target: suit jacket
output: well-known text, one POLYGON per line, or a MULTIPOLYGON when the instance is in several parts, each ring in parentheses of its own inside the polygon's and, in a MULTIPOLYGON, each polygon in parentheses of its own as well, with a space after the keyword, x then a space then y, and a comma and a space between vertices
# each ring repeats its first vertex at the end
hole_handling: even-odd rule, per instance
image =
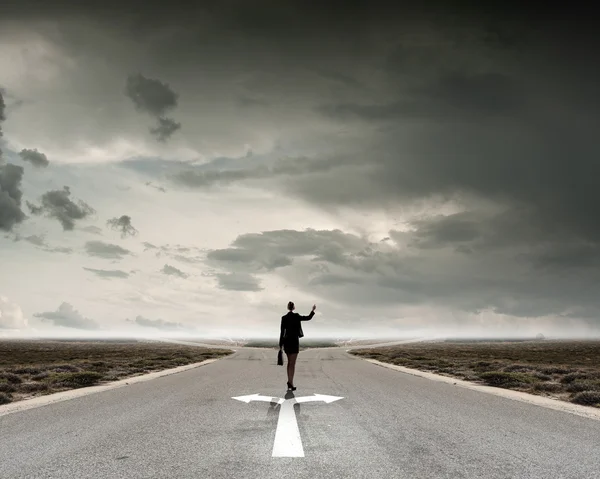
POLYGON ((300 338, 304 336, 301 325, 301 321, 307 321, 312 319, 315 314, 313 310, 308 316, 302 316, 295 312, 290 311, 280 319, 281 321, 279 345, 281 348, 286 338, 300 338))

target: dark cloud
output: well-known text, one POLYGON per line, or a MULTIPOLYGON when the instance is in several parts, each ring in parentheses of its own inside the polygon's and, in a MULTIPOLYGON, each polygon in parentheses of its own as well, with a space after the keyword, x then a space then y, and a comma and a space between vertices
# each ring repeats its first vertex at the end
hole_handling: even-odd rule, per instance
POLYGON ((32 214, 39 215, 45 213, 48 217, 57 219, 61 224, 65 231, 74 229, 76 221, 83 219, 95 213, 94 209, 83 201, 79 199, 76 203, 70 198, 71 192, 69 186, 64 186, 62 190, 54 190, 46 192, 41 198, 41 206, 37 206, 29 202, 27 204, 32 214))
MULTIPOLYGON (((210 261, 218 267, 239 275, 266 271, 256 266, 258 260, 272 254, 284 254, 294 261, 295 268, 284 268, 273 271, 286 281, 310 293, 359 307, 393 304, 400 305, 435 305, 474 314, 488 310, 503 314, 525 317, 566 314, 577 308, 600 311, 600 303, 594 290, 587 285, 600 281, 599 250, 591 251, 583 245, 566 256, 556 256, 565 249, 549 243, 548 249, 534 249, 524 255, 505 234, 503 238, 494 238, 493 233, 500 223, 501 214, 479 225, 470 221, 478 216, 456 214, 449 217, 422 218, 406 231, 389 231, 390 240, 373 242, 359 236, 328 230, 274 231, 240 236, 232 243, 238 247, 210 253, 210 261), (456 248, 461 245, 471 247, 471 254, 456 253, 456 248), (569 266, 571 274, 565 275, 565 265, 569 266), (590 258, 596 258, 590 265, 590 258)), ((526 231, 521 239, 526 242, 526 231)))
POLYGON ((39 168, 46 168, 50 163, 45 154, 40 152, 36 149, 22 149, 19 154, 22 160, 31 163, 34 167, 39 168))
POLYGON ((150 128, 150 133, 160 142, 165 142, 177 131, 181 129, 181 123, 177 122, 170 118, 158 118, 158 125, 154 128, 150 128))
POLYGON ((146 113, 156 118, 158 123, 156 127, 150 129, 150 133, 160 142, 165 142, 177 131, 181 128, 181 124, 172 119, 163 115, 177 107, 178 101, 178 95, 173 91, 169 85, 160 81, 160 80, 148 78, 143 75, 139 74, 129 76, 126 81, 125 93, 132 101, 136 109, 141 112, 146 113))
POLYGON ((128 319, 127 322, 132 322, 140 326, 158 329, 160 330, 167 331, 181 330, 186 329, 181 323, 177 322, 166 321, 162 319, 154 319, 156 320, 146 318, 140 315, 138 315, 133 321, 128 319))
POLYGON ((0 88, 0 123, 5 121, 6 119, 5 113, 6 105, 4 99, 3 92, 0 88))
POLYGON ((57 326, 85 330, 97 330, 101 329, 100 325, 95 321, 86 317, 85 317, 70 304, 64 301, 55 312, 45 312, 33 314, 35 317, 39 318, 43 321, 50 322, 57 326))
POLYGON ((182 278, 187 278, 188 276, 187 274, 180 270, 175 267, 165 264, 161 271, 163 274, 175 276, 182 278))
POLYGON ((428 85, 421 85, 408 89, 404 94, 405 98, 391 102, 378 104, 358 103, 328 104, 322 106, 317 110, 335 119, 344 120, 356 118, 366 121, 400 121, 410 119, 417 119, 435 121, 476 121, 482 118, 493 116, 513 117, 527 105, 525 92, 516 79, 500 72, 470 73, 455 72, 451 74, 446 74, 428 85))
POLYGON ((131 217, 124 215, 118 218, 113 218, 107 221, 107 224, 111 229, 120 231, 123 238, 130 236, 136 236, 138 233, 137 229, 132 226, 131 221, 131 217))
POLYGON ((230 273, 228 274, 217 274, 216 276, 218 280, 218 287, 222 289, 233 291, 238 291, 257 292, 264 289, 260 286, 260 281, 252 275, 243 273, 230 273))
POLYGON ((93 234, 98 235, 102 235, 102 229, 96 226, 91 225, 86 227, 81 228, 83 232, 84 231, 93 234))
POLYGON ((158 80, 148 78, 141 74, 137 74, 128 76, 126 83, 126 94, 132 101, 137 109, 142 112, 147 113, 153 116, 160 117, 177 106, 178 99, 178 95, 171 89, 169 85, 158 80))
MULTIPOLYGON (((341 156, 325 158, 312 158, 302 157, 272 160, 268 159, 255 166, 250 161, 250 167, 240 168, 219 168, 219 164, 223 164, 222 158, 210 165, 192 166, 185 167, 176 173, 169 175, 170 179, 176 183, 189 187, 198 188, 207 188, 215 185, 224 186, 232 183, 253 180, 267 180, 291 178, 296 176, 309 175, 320 173, 326 173, 341 167, 358 162, 353 158, 341 156)), ((246 159, 245 164, 249 163, 246 159)))
POLYGON ((5 111, 6 107, 2 89, 0 89, 0 229, 6 231, 11 231, 14 226, 24 221, 26 217, 25 213, 21 209, 22 192, 21 185, 24 171, 22 167, 11 164, 4 163, 2 148, 2 139, 3 135, 2 124, 6 119, 5 111))
POLYGON ((15 242, 16 241, 24 240, 36 246, 37 248, 47 252, 55 253, 70 254, 73 252, 72 248, 64 247, 53 247, 48 245, 43 235, 30 235, 23 238, 17 234, 14 238, 15 242))
POLYGON ((69 254, 73 253, 73 249, 72 248, 64 247, 48 247, 44 249, 46 250, 45 251, 58 253, 69 254))
POLYGON ((85 248, 88 255, 102 258, 111 259, 122 259, 124 256, 133 254, 130 251, 117 245, 103 242, 101 241, 89 241, 85 243, 85 248))
POLYGON ((21 188, 21 184, 24 171, 22 167, 11 164, 12 163, 4 164, 0 163, 0 229, 7 231, 11 231, 14 226, 22 222, 27 217, 21 208, 21 202, 23 194, 21 188))
POLYGON ((0 167, 2 164, 3 159, 2 158, 3 154, 1 146, 2 139, 3 135, 2 124, 6 119, 5 113, 6 105, 5 103, 2 89, 0 89, 0 167))
POLYGON ((31 235, 26 237, 23 239, 37 246, 46 246, 46 243, 44 237, 40 235, 31 235))
POLYGON ((197 264, 205 262, 203 257, 192 257, 180 255, 173 255, 172 258, 176 260, 184 263, 193 264, 197 264))
POLYGON ((286 230, 269 231, 257 234, 248 234, 240 235, 232 244, 231 248, 212 250, 207 253, 207 259, 209 263, 234 271, 262 273, 272 271, 292 265, 294 258, 311 257, 335 261, 345 251, 363 249, 366 245, 364 240, 353 235, 344 233, 339 230, 328 231, 308 229, 304 231, 286 230))
MULTIPOLYGON (((600 240, 598 143, 600 66, 589 59, 597 44, 597 18, 586 9, 530 8, 514 2, 429 2, 410 5, 376 1, 310 3, 297 1, 207 2, 186 8, 176 2, 141 10, 132 2, 35 2, 11 2, 3 11, 3 18, 56 20, 61 28, 60 48, 73 58, 106 57, 105 44, 92 34, 84 38, 81 31, 100 31, 124 48, 116 57, 120 69, 134 60, 169 79, 184 96, 190 111, 211 111, 208 121, 197 128, 201 152, 222 151, 209 138, 211 125, 235 149, 259 149, 249 138, 278 144, 267 159, 257 154, 238 158, 218 158, 203 165, 133 159, 127 166, 147 175, 165 176, 184 187, 205 188, 242 183, 299 198, 332 214, 337 210, 400 212, 410 231, 391 231, 389 240, 373 245, 360 237, 342 240, 325 232, 265 233, 208 254, 208 261, 238 275, 275 272, 306 287, 310 282, 340 301, 394 301, 413 304, 430 301, 472 311, 489 308, 521 315, 561 311, 578 303, 589 314, 597 309, 593 293, 600 240), (461 213, 407 218, 415 206, 448 206, 461 213), (333 285, 344 277, 352 280, 342 288, 333 285), (329 271, 314 269, 325 264, 329 271)), ((165 139, 177 123, 169 118, 180 100, 167 83, 132 74, 125 87, 137 110, 159 121, 152 134, 165 139)), ((160 250, 161 254, 176 254, 179 261, 191 261, 186 255, 160 250)), ((19 221, 11 213, 8 228, 19 221)))
POLYGON ((164 193, 166 193, 166 189, 165 188, 161 186, 155 185, 151 182, 146 182, 145 185, 148 186, 149 186, 160 191, 164 193))
POLYGON ((108 270, 98 269, 83 267, 84 270, 89 271, 103 278, 127 278, 130 276, 127 272, 120 270, 108 270))

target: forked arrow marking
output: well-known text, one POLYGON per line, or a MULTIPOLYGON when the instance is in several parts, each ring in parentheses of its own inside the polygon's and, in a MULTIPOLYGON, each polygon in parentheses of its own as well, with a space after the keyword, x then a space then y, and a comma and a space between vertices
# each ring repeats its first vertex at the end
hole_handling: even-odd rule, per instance
POLYGON ((342 399, 343 397, 315 394, 311 396, 287 399, 263 396, 257 393, 256 394, 231 398, 247 403, 254 401, 275 402, 281 405, 272 453, 272 457, 304 457, 304 453, 294 408, 294 404, 299 403, 318 401, 329 403, 342 399))

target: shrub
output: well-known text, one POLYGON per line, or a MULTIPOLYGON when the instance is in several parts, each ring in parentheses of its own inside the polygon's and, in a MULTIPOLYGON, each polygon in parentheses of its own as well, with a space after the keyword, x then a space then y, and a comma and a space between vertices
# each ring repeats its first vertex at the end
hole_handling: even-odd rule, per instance
POLYGON ((574 393, 586 391, 600 391, 600 381, 596 380, 583 380, 579 379, 567 384, 566 391, 574 393))
POLYGON ((80 368, 76 366, 69 364, 61 364, 57 365, 54 365, 48 368, 49 369, 57 373, 77 372, 80 371, 80 368))
POLYGON ((22 367, 18 368, 12 369, 12 372, 22 375, 25 374, 33 375, 38 374, 42 371, 38 368, 34 367, 22 367))
POLYGON ((572 372, 573 370, 569 368, 563 367, 553 366, 549 366, 551 367, 546 367, 540 368, 540 371, 545 374, 568 374, 572 372))
POLYGON ((600 407, 600 391, 584 391, 576 394, 571 400, 571 402, 582 405, 593 406, 600 407))
POLYGON ((561 383, 565 384, 569 384, 577 380, 581 379, 585 379, 588 377, 584 374, 586 373, 581 373, 577 372, 579 373, 570 373, 561 378, 561 383))
POLYGON ((485 368, 490 367, 492 363, 487 361, 479 361, 475 363, 474 363, 473 367, 481 368, 485 368))
POLYGON ((520 364, 513 364, 507 366, 503 368, 503 371, 508 372, 526 372, 532 369, 528 366, 520 364))
POLYGON ((32 380, 39 381, 43 380, 49 377, 49 373, 47 371, 43 371, 31 377, 32 380))
POLYGON ((3 381, 1 382, 0 383, 0 392, 7 393, 12 393, 16 391, 16 389, 14 385, 8 382, 3 381))
POLYGON ((18 375, 11 372, 0 372, 0 380, 4 379, 8 382, 14 384, 18 384, 22 382, 22 380, 18 375))
POLYGON ((12 402, 12 398, 9 394, 2 392, 0 392, 0 405, 2 405, 7 404, 12 402))
POLYGON ((85 371, 83 372, 61 373, 54 374, 50 379, 50 382, 54 384, 72 388, 87 387, 93 385, 103 378, 103 375, 99 373, 90 371, 85 371))
POLYGON ((534 386, 534 390, 538 391, 553 392, 560 392, 564 389, 562 385, 558 383, 546 382, 542 382, 540 383, 536 383, 534 386))
POLYGON ((537 379, 531 376, 521 373, 497 371, 493 371, 482 373, 479 376, 485 383, 492 386, 507 388, 521 386, 527 384, 531 384, 537 381, 537 379))
POLYGON ((46 383, 34 382, 32 383, 24 383, 20 385, 19 390, 22 392, 29 393, 42 391, 46 391, 49 389, 49 385, 46 383))

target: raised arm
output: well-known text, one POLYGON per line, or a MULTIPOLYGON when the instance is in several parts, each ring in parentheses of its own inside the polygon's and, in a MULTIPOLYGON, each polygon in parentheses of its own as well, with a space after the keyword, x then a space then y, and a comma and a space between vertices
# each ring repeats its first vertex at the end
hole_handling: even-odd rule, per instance
POLYGON ((301 321, 307 321, 312 319, 315 313, 316 305, 313 305, 313 307, 310 313, 306 316, 298 315, 301 321))

